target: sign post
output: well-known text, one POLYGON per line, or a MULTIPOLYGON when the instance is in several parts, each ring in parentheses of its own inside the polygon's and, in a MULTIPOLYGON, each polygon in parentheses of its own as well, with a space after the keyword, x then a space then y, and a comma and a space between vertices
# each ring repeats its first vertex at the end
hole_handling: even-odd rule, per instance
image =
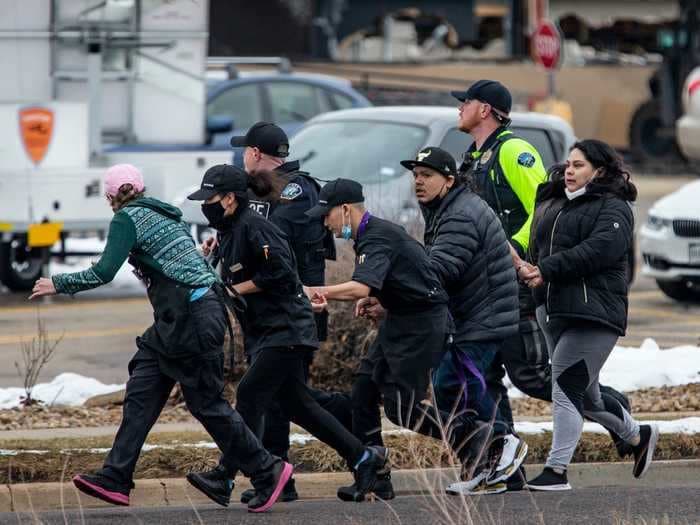
POLYGON ((561 39, 559 31, 555 24, 548 20, 541 20, 532 36, 531 52, 534 60, 545 68, 548 74, 548 93, 549 97, 553 97, 555 93, 555 70, 559 65, 561 58, 561 39))

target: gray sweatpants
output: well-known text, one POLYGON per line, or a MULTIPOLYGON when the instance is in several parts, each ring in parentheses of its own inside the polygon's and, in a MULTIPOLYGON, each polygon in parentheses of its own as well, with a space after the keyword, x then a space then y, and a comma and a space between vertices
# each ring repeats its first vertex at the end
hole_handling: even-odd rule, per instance
POLYGON ((603 325, 592 322, 554 327, 548 322, 545 305, 537 308, 537 319, 545 336, 552 364, 553 440, 546 466, 559 469, 566 469, 571 460, 583 430, 584 416, 613 431, 625 442, 629 442, 639 435, 639 425, 623 407, 613 398, 601 398, 598 380, 601 369, 613 349, 618 337, 616 333, 603 325))

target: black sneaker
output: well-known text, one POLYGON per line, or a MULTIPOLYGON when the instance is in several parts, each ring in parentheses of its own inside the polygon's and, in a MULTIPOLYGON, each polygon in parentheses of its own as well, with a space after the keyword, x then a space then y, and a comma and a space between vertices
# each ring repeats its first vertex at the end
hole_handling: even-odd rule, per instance
POLYGON ((262 472, 255 476, 251 479, 255 492, 255 497, 248 502, 248 511, 258 513, 264 512, 270 509, 279 498, 285 486, 293 473, 293 465, 281 460, 275 463, 268 471, 262 472))
POLYGON ((216 503, 227 508, 230 502, 230 498, 234 485, 233 480, 229 478, 225 468, 221 465, 217 465, 213 470, 197 473, 191 473, 187 474, 186 478, 189 483, 216 503))
POLYGON ((339 493, 337 496, 345 501, 349 501, 360 502, 364 501, 366 494, 373 491, 377 481, 378 475, 385 475, 390 473, 388 457, 389 457, 389 451, 386 447, 378 446, 369 446, 365 450, 370 456, 357 466, 357 468, 354 472, 355 483, 349 487, 345 487, 344 496, 347 492, 347 499, 343 499, 339 493), (355 489, 354 493, 349 492, 351 488, 355 489))
POLYGON ((130 488, 119 484, 107 477, 99 473, 94 474, 78 474, 73 479, 74 485, 82 492, 106 502, 116 505, 129 506, 129 498, 130 488))
POLYGON ((558 491, 571 490, 571 486, 568 482, 566 471, 560 474, 549 467, 545 467, 542 473, 532 480, 527 482, 527 489, 539 491, 558 491))
MULTIPOLYGON (((295 486, 295 482, 294 478, 290 478, 286 484, 278 501, 285 502, 290 502, 298 500, 299 496, 296 490, 295 486)), ((240 499, 241 503, 246 504, 250 502, 254 498, 256 494, 254 489, 248 489, 243 491, 240 499)))
MULTIPOLYGON (((395 494, 391 480, 391 473, 378 474, 372 493, 378 498, 384 500, 390 500, 395 498, 395 494)), ((343 501, 359 501, 354 498, 358 492, 356 484, 352 484, 352 485, 338 488, 337 497, 343 501)))
POLYGON ((517 472, 507 479, 506 483, 507 491, 520 491, 526 488, 527 483, 526 481, 527 479, 525 470, 523 466, 520 466, 517 472))
POLYGON ((633 470, 633 474, 635 478, 640 478, 644 476, 648 469, 652 461, 654 452, 659 439, 659 429, 657 425, 640 425, 640 444, 632 447, 635 460, 633 470))

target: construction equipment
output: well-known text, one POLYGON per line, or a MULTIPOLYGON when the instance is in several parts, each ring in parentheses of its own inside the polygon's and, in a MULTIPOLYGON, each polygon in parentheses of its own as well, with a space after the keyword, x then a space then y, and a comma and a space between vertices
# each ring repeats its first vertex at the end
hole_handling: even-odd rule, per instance
POLYGON ((680 17, 670 30, 659 31, 659 43, 666 49, 662 64, 649 80, 651 99, 639 106, 633 116, 630 126, 630 149, 637 161, 647 164, 655 164, 680 162, 682 158, 677 145, 675 123, 682 113, 682 90, 685 79, 694 67, 700 64, 700 0, 679 0, 680 17))

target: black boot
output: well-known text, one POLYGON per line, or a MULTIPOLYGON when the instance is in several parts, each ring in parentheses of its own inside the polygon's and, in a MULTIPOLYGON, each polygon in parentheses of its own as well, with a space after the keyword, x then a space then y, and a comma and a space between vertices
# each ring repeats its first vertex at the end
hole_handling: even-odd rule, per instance
MULTIPOLYGON (((378 474, 373 491, 374 495, 380 499, 385 500, 390 500, 395 498, 395 494, 391 480, 391 473, 378 474)), ((338 497, 343 501, 356 501, 354 496, 358 493, 356 484, 352 484, 351 486, 340 487, 337 492, 338 497)))
POLYGON ((365 449, 365 453, 369 456, 357 466, 354 472, 355 483, 349 487, 341 487, 343 490, 343 497, 338 490, 338 497, 344 501, 349 501, 360 502, 364 501, 366 494, 373 491, 377 482, 378 475, 386 475, 390 474, 390 469, 388 460, 389 452, 387 448, 379 446, 370 446, 365 449), (354 489, 354 493, 350 491, 354 489))
MULTIPOLYGON (((296 490, 295 486, 295 482, 294 478, 290 478, 286 484, 279 499, 280 501, 285 502, 290 502, 298 500, 299 496, 296 490)), ((241 495, 240 503, 247 504, 254 498, 256 494, 254 489, 246 489, 241 495)))
POLYGON ((226 469, 220 464, 212 470, 204 472, 187 474, 186 478, 190 484, 199 490, 212 500, 218 504, 227 507, 230 502, 230 498, 234 485, 233 480, 229 478, 226 469))
POLYGON ((248 511, 257 513, 264 512, 270 509, 279 498, 285 486, 293 473, 293 469, 292 465, 279 459, 269 470, 258 473, 251 479, 255 492, 255 496, 248 504, 248 511))

